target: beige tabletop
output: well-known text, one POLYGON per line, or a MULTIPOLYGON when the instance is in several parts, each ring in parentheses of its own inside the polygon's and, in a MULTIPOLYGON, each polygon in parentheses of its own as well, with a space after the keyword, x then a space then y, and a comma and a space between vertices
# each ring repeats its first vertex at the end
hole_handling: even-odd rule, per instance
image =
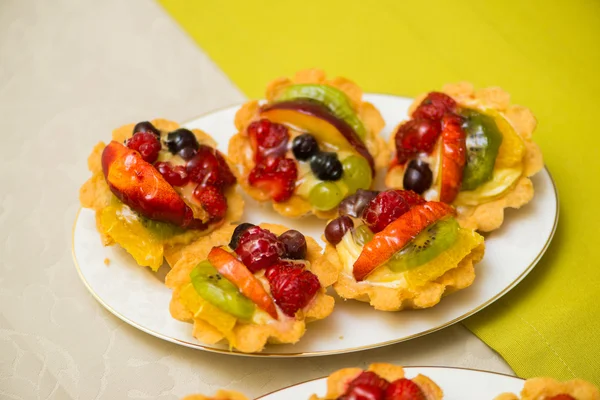
POLYGON ((418 339, 380 349, 330 357, 294 359, 254 359, 207 353, 186 348, 154 338, 120 321, 96 302, 81 283, 71 257, 71 231, 78 207, 78 188, 88 176, 85 159, 95 143, 122 124, 160 117, 184 121, 213 109, 241 102, 245 97, 155 2, 142 0, 66 1, 4 0, 0 2, 0 164, 0 399, 176 399, 193 392, 213 393, 217 388, 235 389, 256 396, 348 366, 364 366, 371 362, 384 361, 408 365, 456 366, 512 373, 501 358, 459 324, 418 339))

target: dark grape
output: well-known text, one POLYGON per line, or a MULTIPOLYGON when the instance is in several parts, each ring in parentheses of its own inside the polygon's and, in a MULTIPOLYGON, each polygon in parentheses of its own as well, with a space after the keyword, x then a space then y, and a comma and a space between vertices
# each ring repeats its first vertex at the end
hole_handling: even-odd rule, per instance
MULTIPOLYGON (((198 150, 199 144, 194 134, 189 130, 184 128, 180 128, 168 134, 165 142, 169 150, 172 154, 176 154, 182 151, 183 149, 190 148, 194 150, 198 150)), ((189 156, 189 151, 186 151, 185 155, 189 156)))
POLYGON ((342 239, 348 230, 352 229, 354 225, 353 221, 350 217, 346 216, 341 216, 329 222, 325 229, 325 236, 327 241, 333 245, 337 245, 342 239))
POLYGON ((229 244, 229 247, 234 250, 237 248, 241 235, 248 229, 256 225, 249 223, 242 223, 236 227, 232 235, 231 240, 229 244))
POLYGON ((292 145, 292 150, 294 155, 297 160, 304 161, 308 160, 312 156, 316 154, 319 150, 318 144, 316 140, 313 135, 307 134, 303 134, 298 136, 293 140, 292 145))
POLYGON ((374 191, 359 189, 356 193, 346 198, 340 203, 338 207, 338 211, 340 215, 348 215, 357 218, 361 217, 364 210, 371 200, 376 197, 379 193, 378 191, 374 191))
POLYGON ((284 244, 285 250, 284 258, 300 260, 306 258, 307 250, 307 244, 305 236, 300 232, 296 230, 289 230, 279 235, 279 240, 284 244))
POLYGON ((404 189, 413 191, 419 194, 421 194, 431 187, 433 179, 433 175, 427 162, 417 159, 411 161, 408 165, 403 178, 403 183, 404 189))
POLYGON ((343 166, 338 158, 337 153, 331 152, 320 152, 313 156, 310 162, 311 170, 318 179, 325 181, 336 181, 342 178, 343 170, 343 166))
POLYGON ((157 138, 160 138, 160 131, 151 123, 147 121, 143 121, 136 124, 133 129, 133 134, 134 134, 138 132, 145 132, 154 134, 157 138))

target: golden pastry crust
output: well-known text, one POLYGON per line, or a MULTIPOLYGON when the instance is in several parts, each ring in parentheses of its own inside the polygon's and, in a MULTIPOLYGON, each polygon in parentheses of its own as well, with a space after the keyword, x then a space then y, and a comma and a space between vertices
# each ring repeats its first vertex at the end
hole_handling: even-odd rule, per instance
MULTIPOLYGON (((457 219, 462 227, 487 232, 492 231, 500 227, 504 221, 504 208, 519 208, 531 201, 534 195, 533 185, 530 178, 542 169, 544 165, 540 148, 532 141, 532 135, 538 123, 529 108, 510 104, 510 94, 497 87, 493 87, 475 90, 472 84, 465 82, 453 84, 447 84, 441 90, 456 100, 458 104, 468 107, 492 109, 501 113, 512 126, 523 141, 525 148, 525 152, 523 160, 523 173, 503 195, 490 201, 473 206, 469 205, 462 205, 457 208, 458 214, 457 219)), ((386 186, 393 188, 402 188, 403 168, 396 165, 389 170, 385 180, 386 186)), ((428 94, 422 94, 415 99, 409 109, 410 116, 428 94)), ((390 140, 390 148, 396 148, 393 134, 390 140)), ((397 132, 397 126, 393 132, 397 132)))
POLYGON ((218 390, 213 397, 209 397, 198 394, 190 395, 186 396, 181 400, 248 400, 248 398, 239 392, 226 390, 218 390))
MULTIPOLYGON (((328 400, 336 399, 341 396, 346 392, 349 383, 359 375, 363 370, 359 368, 345 368, 332 373, 327 380, 327 392, 324 398, 313 394, 309 400, 328 400)), ((367 371, 371 371, 390 382, 406 377, 402 367, 386 363, 375 363, 368 367, 367 371)), ((443 391, 430 378, 420 374, 411 379, 423 392, 426 400, 441 400, 443 397, 443 391)))
MULTIPOLYGON (((362 91, 358 85, 348 79, 339 77, 327 80, 323 70, 315 69, 299 71, 293 79, 285 78, 280 78, 273 81, 266 87, 266 99, 270 101, 276 98, 285 87, 295 84, 308 83, 329 85, 341 90, 346 94, 367 131, 365 143, 369 151, 373 156, 376 170, 384 169, 389 161, 390 152, 386 143, 379 134, 385 125, 383 118, 377 109, 372 104, 362 100, 362 91)), ((229 158, 239 166, 240 184, 247 193, 256 200, 263 202, 271 200, 265 193, 249 185, 247 181, 248 175, 255 165, 249 138, 245 133, 248 126, 258 117, 259 101, 253 100, 244 104, 235 115, 235 123, 238 133, 232 137, 229 143, 229 158)), ((272 202, 273 208, 281 215, 292 218, 297 218, 312 214, 322 219, 330 219, 335 217, 336 210, 326 211, 320 211, 312 208, 309 201, 294 193, 289 200, 280 203, 272 202)))
MULTIPOLYGON (((183 306, 179 299, 180 288, 190 282, 190 273, 199 261, 206 259, 209 252, 215 246, 227 245, 236 226, 228 225, 208 236, 202 238, 179 250, 177 254, 168 259, 172 267, 165 280, 165 284, 174 290, 170 306, 171 315, 176 319, 194 324, 193 335, 200 341, 207 344, 214 344, 226 338, 220 332, 202 320, 193 317, 192 313, 183 306)), ((260 352, 267 343, 296 343, 304 335, 307 322, 323 319, 330 315, 334 306, 334 298, 326 294, 326 289, 323 287, 308 306, 301 312, 297 313, 295 320, 290 320, 285 330, 280 330, 274 325, 263 325, 239 323, 233 328, 234 347, 240 351, 248 353, 260 352)), ((312 267, 318 260, 321 254, 321 248, 313 238, 306 237, 308 250, 306 259, 310 264, 306 268, 316 274, 323 286, 323 282, 312 267)), ((280 225, 268 224, 264 223, 261 227, 279 235, 289 229, 280 225)))
MULTIPOLYGON (((93 176, 85 182, 80 189, 79 197, 82 207, 92 209, 96 212, 96 223, 97 229, 100 234, 103 245, 108 246, 114 244, 114 240, 104 230, 100 221, 101 211, 109 205, 113 196, 102 172, 101 159, 102 153, 106 145, 100 141, 93 149, 88 159, 88 168, 93 176)), ((227 213, 221 225, 212 227, 208 230, 204 231, 191 230, 181 234, 177 234, 165 241, 164 246, 164 254, 166 258, 170 257, 172 252, 176 251, 179 247, 222 227, 238 221, 242 215, 244 207, 244 201, 236 186, 225 191, 228 203, 227 213)), ((116 129, 112 133, 112 140, 122 143, 132 135, 134 124, 128 124, 116 129)), ((179 128, 179 124, 163 119, 155 119, 150 122, 158 129, 165 131, 172 131, 179 128)), ((216 147, 216 141, 206 133, 197 129, 192 130, 200 144, 216 147)), ((232 163, 227 160, 232 172, 236 171, 232 163)))
POLYGON ((594 385, 583 380, 577 379, 564 382, 560 382, 551 378, 540 377, 527 380, 519 396, 511 393, 504 393, 496 397, 495 400, 546 400, 551 398, 560 394, 566 394, 571 396, 577 400, 600 400, 600 390, 594 385))

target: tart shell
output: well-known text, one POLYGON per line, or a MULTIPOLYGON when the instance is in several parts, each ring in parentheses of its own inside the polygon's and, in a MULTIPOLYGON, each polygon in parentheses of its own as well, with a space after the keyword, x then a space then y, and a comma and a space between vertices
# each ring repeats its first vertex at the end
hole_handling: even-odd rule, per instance
POLYGON ((519 396, 511 393, 504 393, 496 397, 495 400, 530 400, 547 399, 560 394, 566 394, 571 396, 578 400, 600 400, 600 390, 592 384, 584 380, 576 379, 564 382, 560 382, 551 378, 540 377, 527 380, 519 396))

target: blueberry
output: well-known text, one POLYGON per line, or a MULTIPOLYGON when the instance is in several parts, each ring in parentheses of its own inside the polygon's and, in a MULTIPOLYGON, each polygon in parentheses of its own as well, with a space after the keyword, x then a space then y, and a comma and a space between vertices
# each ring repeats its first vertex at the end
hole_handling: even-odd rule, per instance
POLYGON ((159 138, 160 138, 160 131, 151 123, 147 121, 143 121, 136 124, 133 129, 133 134, 137 133, 138 132, 145 132, 152 133, 159 138))
POLYGON ((318 179, 325 181, 336 181, 342 178, 343 170, 343 166, 338 158, 337 153, 329 152, 319 152, 312 157, 310 161, 311 170, 318 179))
POLYGON ((255 226, 254 224, 248 223, 242 223, 236 227, 233 233, 230 241, 229 246, 233 251, 237 248, 239 241, 240 238, 243 233, 250 228, 255 226))
MULTIPOLYGON (((184 128, 180 128, 168 134, 165 143, 171 153, 176 154, 180 153, 184 149, 190 148, 195 151, 199 148, 199 144, 194 134, 189 130, 184 128)), ((193 156, 189 150, 187 154, 193 156)))
POLYGON ((414 159, 408 165, 404 175, 403 182, 404 189, 408 190, 412 190, 417 193, 421 194, 431 187, 433 179, 433 174, 429 167, 428 163, 424 162, 425 161, 414 159))
POLYGON ((340 215, 348 215, 352 217, 359 218, 362 216, 364 210, 367 206, 379 193, 378 191, 372 191, 368 190, 358 189, 356 193, 352 195, 347 197, 340 203, 338 207, 338 211, 340 215))
POLYGON ((319 147, 317 142, 313 135, 307 134, 303 134, 294 138, 292 145, 292 150, 297 160, 304 161, 308 160, 308 159, 319 151, 319 147))

